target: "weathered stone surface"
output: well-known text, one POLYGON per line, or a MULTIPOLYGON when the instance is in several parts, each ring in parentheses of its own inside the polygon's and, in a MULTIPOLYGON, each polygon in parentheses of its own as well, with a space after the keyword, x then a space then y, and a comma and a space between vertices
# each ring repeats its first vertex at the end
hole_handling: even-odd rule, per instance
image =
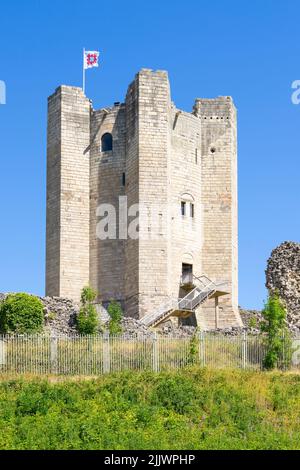
POLYGON ((273 250, 269 259, 266 272, 266 287, 270 292, 274 292, 277 290, 287 309, 287 318, 290 329, 295 330, 300 330, 300 244, 290 241, 286 241, 273 250))
POLYGON ((79 305, 68 299, 61 298, 55 297, 46 297, 41 299, 44 305, 45 323, 45 330, 50 332, 52 335, 58 334, 77 334, 76 325, 76 317, 78 313, 79 309, 79 305))
POLYGON ((89 101, 80 88, 76 87, 60 86, 48 100, 47 158, 47 205, 46 254, 46 295, 68 297, 79 301, 81 289, 89 283, 89 267, 90 243, 89 239, 90 199, 90 155, 88 150, 90 142, 90 116, 91 106, 89 101))
POLYGON ((241 318, 245 329, 250 333, 255 333, 253 334, 260 332, 260 323, 262 322, 263 318, 261 311, 256 310, 244 309, 240 307, 239 309, 241 318))

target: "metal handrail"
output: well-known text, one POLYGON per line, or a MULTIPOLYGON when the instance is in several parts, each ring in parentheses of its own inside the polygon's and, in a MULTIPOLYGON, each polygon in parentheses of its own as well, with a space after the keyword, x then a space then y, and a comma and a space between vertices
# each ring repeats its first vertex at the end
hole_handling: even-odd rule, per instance
POLYGON ((149 314, 144 316, 141 320, 141 322, 147 324, 151 323, 152 320, 158 320, 171 310, 175 309, 178 304, 178 299, 172 298, 165 302, 167 303, 161 305, 158 310, 154 311, 149 314))
POLYGON ((216 284, 212 281, 205 275, 197 277, 193 274, 193 279, 195 279, 201 283, 203 287, 196 287, 189 292, 186 296, 180 299, 176 298, 171 298, 165 303, 160 306, 157 310, 146 315, 141 320, 144 324, 149 325, 153 324, 162 319, 171 311, 179 310, 184 311, 193 311, 197 306, 208 298, 212 293, 216 291, 216 284), (204 282, 204 278, 207 282, 204 282))
POLYGON ((182 299, 179 299, 178 306, 180 310, 184 310, 193 311, 197 306, 198 305, 208 298, 211 293, 216 291, 215 290, 215 284, 211 281, 205 288, 201 290, 197 287, 194 289, 182 299), (193 294, 197 293, 197 295, 193 294))

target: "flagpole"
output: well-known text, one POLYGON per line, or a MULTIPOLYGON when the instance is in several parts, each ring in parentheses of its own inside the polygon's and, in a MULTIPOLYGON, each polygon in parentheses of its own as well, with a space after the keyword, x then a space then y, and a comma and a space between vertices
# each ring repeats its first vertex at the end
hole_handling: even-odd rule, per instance
POLYGON ((85 47, 83 50, 83 92, 85 95, 85 47))

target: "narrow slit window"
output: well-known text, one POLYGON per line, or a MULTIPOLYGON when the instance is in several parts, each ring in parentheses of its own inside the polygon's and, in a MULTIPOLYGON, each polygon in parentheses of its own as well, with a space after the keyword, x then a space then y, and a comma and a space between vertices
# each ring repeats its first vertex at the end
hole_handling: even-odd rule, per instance
POLYGON ((190 214, 191 218, 194 218, 194 205, 192 202, 190 205, 190 214))
POLYGON ((181 203, 181 215, 184 216, 186 215, 186 203, 187 202, 183 201, 181 203))
POLYGON ((126 177, 124 172, 122 175, 122 185, 125 186, 126 181, 126 177))

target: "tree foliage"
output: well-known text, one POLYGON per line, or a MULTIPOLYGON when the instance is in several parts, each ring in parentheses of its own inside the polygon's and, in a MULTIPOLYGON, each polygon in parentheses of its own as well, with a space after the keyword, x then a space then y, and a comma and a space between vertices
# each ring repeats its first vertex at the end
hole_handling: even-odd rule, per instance
POLYGON ((122 333, 122 329, 121 322, 123 314, 122 309, 120 305, 117 301, 113 300, 111 300, 107 310, 110 317, 109 326, 108 324, 109 332, 112 335, 117 335, 122 333))
POLYGON ((266 347, 267 349, 263 365, 265 369, 273 369, 276 367, 280 367, 287 368, 290 364, 292 351, 290 334, 286 325, 286 310, 279 296, 278 292, 270 294, 262 312, 264 320, 261 324, 261 331, 266 334, 266 347))
POLYGON ((200 329, 198 328, 197 327, 191 339, 190 340, 189 345, 188 364, 194 364, 197 362, 197 358, 199 355, 199 337, 200 329))
POLYGON ((44 320, 43 305, 40 299, 32 295, 24 293, 9 294, 4 301, 0 305, 0 331, 3 333, 15 333, 20 334, 29 333, 37 333, 42 331, 44 320))
POLYGON ((91 335, 96 334, 99 326, 99 322, 97 312, 94 304, 93 303, 98 295, 91 287, 87 286, 82 289, 81 296, 81 307, 77 317, 77 329, 80 334, 87 335, 91 335))

